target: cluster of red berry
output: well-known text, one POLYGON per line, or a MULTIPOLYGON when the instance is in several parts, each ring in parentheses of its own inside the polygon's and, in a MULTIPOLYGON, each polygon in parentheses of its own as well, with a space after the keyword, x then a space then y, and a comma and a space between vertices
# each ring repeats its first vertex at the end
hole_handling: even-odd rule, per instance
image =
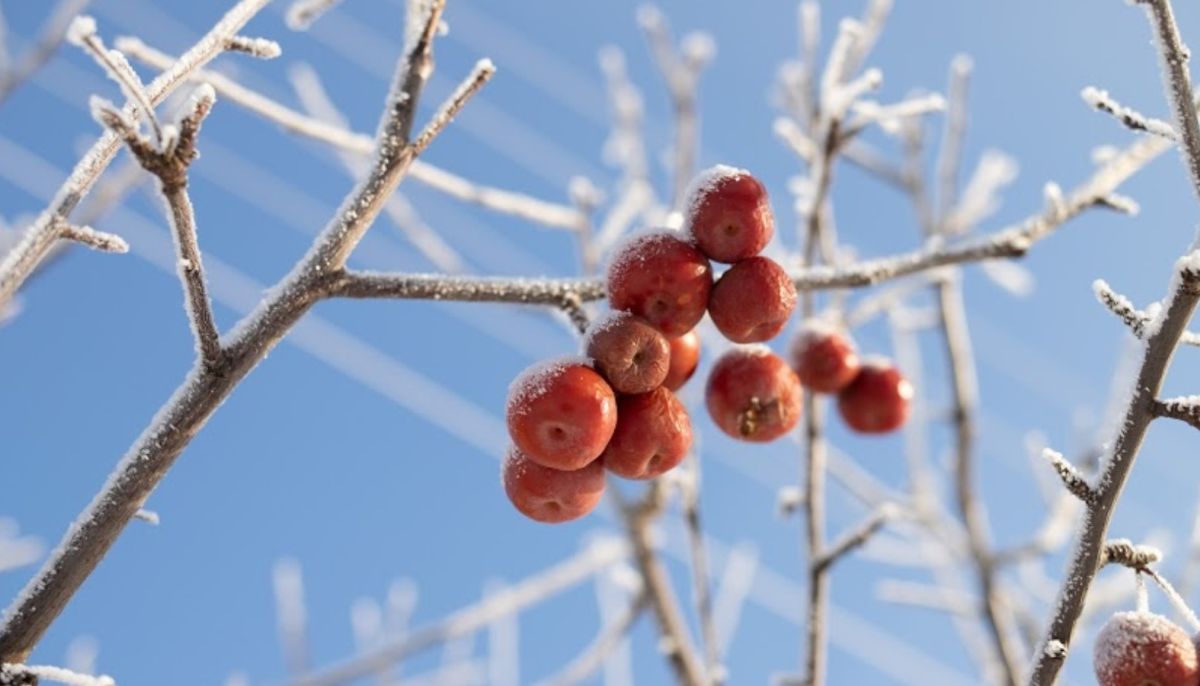
POLYGON ((1200 662, 1195 638, 1166 617, 1146 611, 1118 612, 1106 622, 1098 634, 1094 646, 1094 669, 1099 686, 1197 686, 1200 682, 1200 662))
MULTIPOLYGON (((692 446, 690 415, 674 393, 695 371, 700 343, 694 328, 707 312, 719 332, 734 343, 755 344, 771 340, 784 329, 796 305, 798 294, 782 266, 759 254, 774 236, 774 221, 764 186, 748 172, 720 166, 703 173, 692 186, 685 212, 685 233, 666 231, 637 235, 616 251, 607 272, 607 296, 613 312, 593 325, 584 337, 585 359, 559 359, 527 369, 513 384, 507 403, 507 423, 512 442, 503 467, 505 492, 519 511, 540 522, 561 522, 577 518, 594 509, 605 489, 604 469, 629 479, 652 479, 678 466, 692 446), (714 284, 711 261, 732 264, 714 284)), ((708 411, 720 430, 739 439, 762 443, 783 436, 796 426, 802 411, 802 381, 818 391, 837 392, 849 425, 863 432, 889 431, 904 422, 911 388, 891 365, 860 364, 851 344, 835 333, 830 338, 804 334, 795 369, 762 345, 735 347, 720 357, 709 376, 705 394, 708 411)))

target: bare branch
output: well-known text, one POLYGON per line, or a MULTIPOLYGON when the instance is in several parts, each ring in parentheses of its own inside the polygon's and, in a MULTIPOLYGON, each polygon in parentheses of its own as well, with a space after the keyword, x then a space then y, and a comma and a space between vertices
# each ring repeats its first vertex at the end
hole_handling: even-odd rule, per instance
POLYGON ((415 154, 420 154, 428 145, 453 119, 467 102, 495 74, 495 66, 488 58, 478 61, 471 72, 442 105, 426 125, 412 145, 415 154))
MULTIPOLYGON (((119 137, 109 134, 101 137, 82 158, 58 192, 47 210, 27 229, 20 242, 0 260, 0 309, 6 304, 30 275, 60 237, 60 227, 111 161, 119 148, 119 137)), ((191 73, 219 54, 230 37, 234 36, 269 0, 241 0, 197 43, 146 88, 152 105, 159 103, 191 73)), ((131 105, 124 110, 131 118, 135 113, 135 108, 131 105)))
POLYGON ((1152 409, 1155 416, 1174 419, 1185 422, 1196 428, 1200 428, 1200 396, 1186 396, 1160 400, 1155 400, 1152 409))
POLYGON ((1173 141, 1178 141, 1179 135, 1169 123, 1161 120, 1148 117, 1133 109, 1123 105, 1110 96, 1107 91, 1088 86, 1083 89, 1081 96, 1086 103, 1097 110, 1111 115, 1127 128, 1135 131, 1149 133, 1173 141))
POLYGON ((868 542, 877 531, 899 514, 899 509, 886 503, 869 516, 861 523, 851 529, 829 546, 822 556, 815 562, 815 567, 822 572, 826 571, 840 559, 868 542))
POLYGON ((130 245, 122 238, 114 234, 98 231, 88 226, 66 226, 61 230, 63 239, 73 241, 102 252, 116 253, 120 254, 128 252, 130 245))
POLYGON ((1042 455, 1054 468, 1068 491, 1085 504, 1093 504, 1097 498, 1097 493, 1080 471, 1061 454, 1049 448, 1044 448, 1042 455))

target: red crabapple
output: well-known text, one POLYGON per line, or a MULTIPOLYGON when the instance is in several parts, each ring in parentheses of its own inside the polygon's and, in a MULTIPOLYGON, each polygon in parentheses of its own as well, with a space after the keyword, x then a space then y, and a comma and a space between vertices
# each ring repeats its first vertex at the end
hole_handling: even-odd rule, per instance
POLYGON ((666 388, 673 391, 677 390, 692 377, 698 365, 700 352, 700 337, 694 330, 683 335, 669 340, 670 354, 669 370, 662 384, 666 388))
POLYGON ((1195 643, 1186 631, 1163 616, 1143 611, 1116 613, 1107 621, 1098 634, 1094 646, 1094 669, 1099 686, 1196 686, 1200 681, 1200 670, 1195 643))
POLYGON ((729 350, 717 361, 711 370, 706 389, 706 404, 711 417, 718 427, 731 437, 752 442, 768 442, 785 434, 798 424, 802 410, 802 388, 798 379, 783 359, 761 345, 729 350))
POLYGON ((722 263, 734 263, 756 255, 768 244, 774 234, 774 222, 765 187, 747 171, 719 165, 701 173, 693 183, 686 204, 685 226, 701 251, 711 259, 722 263))
POLYGON ((736 264, 724 273, 712 288, 708 306, 710 316, 717 327, 726 338, 737 343, 752 343, 770 340, 784 328, 796 305, 797 295, 794 285, 784 270, 773 260, 763 257, 751 257, 736 264))
POLYGON ((593 359, 596 369, 605 377, 616 392, 628 394, 645 393, 661 385, 667 376, 671 361, 671 348, 666 338, 653 327, 640 318, 625 312, 616 311, 595 323, 589 331, 585 340, 585 354, 593 359))
POLYGON ((631 479, 649 479, 659 476, 678 465, 686 455, 692 444, 692 428, 686 408, 670 390, 660 387, 647 393, 623 396, 618 399, 618 423, 612 438, 602 456, 604 466, 617 475, 631 479))
POLYGON ((794 339, 790 350, 792 366, 804 386, 815 392, 824 393, 837 393, 851 383, 859 372, 860 361, 852 340, 840 330, 823 322, 811 321, 806 323, 794 339))
POLYGON ((505 492, 518 511, 530 518, 543 523, 559 523, 579 518, 593 510, 602 497, 605 487, 603 464, 597 460, 578 470, 567 471, 550 468, 533 461, 515 446, 510 446, 502 467, 502 476, 505 492))
POLYGON ((611 307, 638 315, 667 336, 679 336, 694 327, 704 315, 712 285, 712 270, 707 258, 692 245, 669 231, 634 236, 615 253, 607 273, 607 292, 611 307))
POLYGON ((891 362, 884 358, 870 358, 863 361, 859 373, 852 382, 838 394, 838 409, 845 422, 855 431, 868 434, 879 434, 891 432, 901 426, 908 417, 913 390, 911 384, 891 362))
POLYGON ((508 431, 515 444, 530 459, 544 466, 569 471, 583 468, 598 457, 611 437, 616 424, 616 400, 613 390, 603 378, 588 366, 572 358, 565 358, 533 366, 518 376, 510 388, 506 410, 508 431))

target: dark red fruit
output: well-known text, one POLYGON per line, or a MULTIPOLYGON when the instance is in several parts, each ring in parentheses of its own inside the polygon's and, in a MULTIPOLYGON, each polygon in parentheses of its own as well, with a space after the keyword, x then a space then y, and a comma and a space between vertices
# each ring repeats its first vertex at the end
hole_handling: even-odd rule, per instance
POLYGON ((700 337, 694 330, 683 335, 669 340, 670 356, 669 370, 662 384, 666 388, 673 391, 677 390, 692 377, 698 365, 700 353, 700 337))
POLYGON ((530 459, 544 466, 569 471, 583 468, 598 457, 611 437, 616 424, 616 398, 610 386, 599 374, 579 361, 568 358, 534 366, 526 370, 511 385, 507 405, 507 424, 510 435, 517 447, 530 459))
POLYGON ((821 322, 814 321, 806 324, 796 336, 791 347, 791 363, 802 384, 812 391, 822 393, 837 393, 851 383, 859 372, 860 362, 854 345, 850 338, 837 328, 821 322))
POLYGON ((798 379, 783 359, 761 346, 731 349, 719 359, 711 370, 706 389, 706 404, 712 419, 723 432, 735 438, 752 442, 767 442, 783 436, 796 426, 802 414, 802 388, 798 379))
POLYGON ((1121 612, 1115 614, 1107 621, 1098 634, 1094 645, 1094 669, 1099 686, 1196 686, 1200 679, 1196 645, 1186 631, 1163 616, 1147 612, 1121 612))
POLYGON ((671 361, 671 348, 666 338, 656 329, 641 319, 626 312, 617 311, 596 322, 588 332, 585 342, 585 354, 593 359, 596 369, 605 377, 616 392, 628 394, 645 393, 661 385, 668 374, 671 361))
POLYGON ((678 465, 683 460, 691 446, 692 434, 690 419, 685 407, 671 391, 661 387, 644 394, 622 396, 618 401, 618 423, 612 438, 602 456, 605 467, 617 475, 631 479, 649 479, 659 476, 678 465))
POLYGON ((908 417, 913 390, 911 384, 891 362, 885 359, 864 360, 860 370, 852 383, 838 394, 838 410, 849 427, 859 433, 874 434, 888 433, 900 427, 908 417))
POLYGON ((502 467, 502 476, 505 492, 518 511, 530 518, 543 523, 559 523, 579 518, 593 510, 602 497, 605 487, 605 477, 601 461, 594 461, 582 469, 571 471, 558 470, 536 463, 514 446, 510 446, 502 467))
POLYGON ((712 270, 707 258, 691 244, 671 233, 661 232, 634 237, 615 253, 607 273, 607 293, 612 309, 627 311, 642 318, 667 336, 679 336, 693 328, 704 315, 712 285, 712 270))
POLYGON ((751 257, 736 264, 724 273, 713 288, 709 300, 709 313, 715 325, 729 340, 739 343, 763 342, 775 337, 786 325, 796 305, 797 297, 794 285, 784 270, 773 260, 763 257, 751 257))
POLYGON ((719 262, 734 263, 756 255, 768 244, 774 234, 774 221, 766 191, 763 185, 748 172, 718 165, 702 173, 693 184, 686 207, 685 225, 701 251, 711 259, 719 262))

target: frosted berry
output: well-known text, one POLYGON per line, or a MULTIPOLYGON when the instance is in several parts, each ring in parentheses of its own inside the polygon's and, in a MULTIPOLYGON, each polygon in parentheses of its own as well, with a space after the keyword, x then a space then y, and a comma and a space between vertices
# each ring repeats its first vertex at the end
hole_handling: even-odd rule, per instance
POLYGON ((1098 634, 1094 646, 1094 668, 1098 684, 1102 686, 1196 686, 1200 681, 1196 646, 1186 631, 1163 616, 1147 612, 1121 612, 1115 614, 1107 621, 1098 634))
POLYGON ((913 390, 911 384, 894 365, 885 359, 865 359, 858 374, 852 382, 838 394, 838 409, 843 419, 851 429, 860 433, 879 434, 891 432, 903 425, 908 417, 913 390))
POLYGON ((670 360, 668 372, 662 384, 666 388, 673 391, 677 390, 692 377, 698 365, 700 353, 700 337, 694 330, 683 335, 669 340, 670 360))
POLYGON ((514 381, 509 393, 506 410, 508 430, 514 443, 530 459, 544 466, 564 470, 582 469, 600 455, 611 436, 616 424, 616 400, 613 390, 601 376, 581 362, 570 358, 536 365, 526 370, 514 381))
POLYGON ((679 336, 693 328, 704 315, 712 285, 712 270, 707 258, 691 244, 670 233, 662 232, 636 236, 616 252, 607 272, 607 293, 612 309, 627 311, 642 318, 667 336, 679 336))
POLYGON ((604 470, 601 461, 594 461, 582 469, 571 471, 558 470, 536 463, 514 446, 510 446, 502 467, 502 479, 506 494, 518 511, 530 518, 543 523, 559 523, 579 518, 593 510, 603 495, 605 487, 604 470))
POLYGON ((612 438, 602 457, 604 466, 617 475, 632 479, 649 479, 659 476, 678 465, 686 455, 692 444, 691 422, 685 407, 670 390, 661 387, 644 394, 622 396, 618 401, 618 423, 612 438))
POLYGON ((795 427, 801 417, 802 407, 802 388, 798 379, 783 359, 761 346, 732 349, 723 355, 712 368, 706 388, 706 405, 713 420, 722 431, 732 437, 751 442, 767 442, 783 436, 795 427))
POLYGON ((768 244, 774 234, 774 222, 765 187, 750 172, 719 166, 703 172, 693 183, 686 206, 685 226, 702 252, 713 260, 725 263, 734 263, 756 255, 768 244))
POLYGON ((588 332, 585 342, 585 354, 593 359, 596 369, 605 377, 616 392, 628 394, 645 393, 661 385, 668 374, 671 358, 671 348, 666 338, 642 319, 628 313, 617 311, 596 322, 588 332))
POLYGON ((860 362, 854 344, 845 333, 827 324, 811 321, 795 336, 790 350, 792 366, 804 386, 812 391, 822 393, 837 393, 851 383, 859 372, 860 362))
POLYGON ((714 286, 709 299, 709 313, 713 322, 725 337, 737 343, 763 342, 775 337, 786 325, 796 305, 797 293, 791 280, 783 269, 773 260, 763 257, 752 257, 736 264, 724 273, 714 286))

